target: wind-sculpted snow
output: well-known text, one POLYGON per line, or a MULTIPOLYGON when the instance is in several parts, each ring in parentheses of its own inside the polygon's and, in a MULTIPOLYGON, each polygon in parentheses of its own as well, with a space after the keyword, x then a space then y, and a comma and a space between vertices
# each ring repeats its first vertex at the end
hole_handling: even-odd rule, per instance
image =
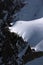
POLYGON ((15 23, 16 24, 11 27, 9 27, 11 30, 11 32, 15 32, 22 36, 24 40, 28 41, 30 44, 30 45, 34 46, 38 43, 43 39, 43 18, 39 19, 27 22, 28 21, 18 21, 15 23))

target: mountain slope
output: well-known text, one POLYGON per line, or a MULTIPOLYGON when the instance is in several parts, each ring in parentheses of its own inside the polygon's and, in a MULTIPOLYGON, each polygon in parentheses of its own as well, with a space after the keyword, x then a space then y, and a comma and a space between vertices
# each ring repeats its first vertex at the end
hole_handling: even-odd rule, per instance
MULTIPOLYGON (((11 32, 15 32, 21 36, 22 36, 24 40, 28 41, 31 46, 33 46, 36 51, 43 51, 43 18, 40 18, 40 19, 29 21, 16 21, 15 25, 14 25, 11 27, 9 27, 11 32)), ((43 57, 36 59, 25 64, 26 65, 35 65, 33 64, 37 65, 35 64, 39 65, 37 64, 41 65, 42 64, 43 65, 43 57)), ((19 56, 21 57, 23 54, 24 53, 20 53, 19 56)), ((25 49, 23 52, 25 53, 25 49)))
POLYGON ((22 36, 24 39, 25 40, 29 42, 30 44, 30 45, 34 46, 38 43, 43 39, 43 18, 35 20, 31 21, 26 22, 28 21, 18 21, 15 23, 16 24, 11 27, 9 27, 11 30, 11 32, 15 32, 22 36))

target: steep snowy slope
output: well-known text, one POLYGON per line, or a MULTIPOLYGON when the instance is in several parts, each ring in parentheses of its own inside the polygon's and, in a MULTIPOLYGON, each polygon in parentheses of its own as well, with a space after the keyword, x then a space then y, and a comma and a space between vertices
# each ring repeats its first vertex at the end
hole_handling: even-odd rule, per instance
POLYGON ((19 20, 25 20, 23 21, 28 20, 30 20, 43 17, 43 0, 25 0, 26 4, 19 12, 18 14, 17 12, 17 16, 19 20), (19 16, 18 17, 18 15, 19 15, 19 16))
POLYGON ((15 32, 22 36, 24 39, 25 40, 29 42, 30 44, 30 45, 34 46, 38 43, 43 39, 43 18, 41 18, 36 20, 30 21, 26 22, 28 21, 18 21, 15 23, 16 24, 11 27, 10 28, 12 32, 15 32))

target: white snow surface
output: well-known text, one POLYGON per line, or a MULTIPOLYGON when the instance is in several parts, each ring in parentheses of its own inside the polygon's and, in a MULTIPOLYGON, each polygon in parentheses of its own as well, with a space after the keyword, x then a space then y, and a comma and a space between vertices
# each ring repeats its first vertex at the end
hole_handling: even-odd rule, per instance
POLYGON ((19 35, 23 37, 23 39, 29 42, 30 44, 30 45, 34 46, 42 40, 43 40, 43 18, 40 18, 40 19, 29 21, 30 22, 24 21, 18 21, 15 23, 16 24, 11 27, 9 27, 11 32, 15 32, 19 34, 19 35))

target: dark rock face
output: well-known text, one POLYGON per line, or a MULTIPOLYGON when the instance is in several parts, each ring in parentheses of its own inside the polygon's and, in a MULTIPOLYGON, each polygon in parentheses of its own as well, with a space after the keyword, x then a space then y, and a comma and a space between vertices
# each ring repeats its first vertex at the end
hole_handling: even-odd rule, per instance
POLYGON ((43 56, 43 51, 35 51, 35 49, 31 49, 30 45, 28 45, 27 49, 24 55, 23 57, 22 55, 23 63, 24 64, 25 64, 30 61, 35 60, 33 59, 39 58, 43 56))
POLYGON ((11 62, 11 64, 17 63, 18 64, 16 60, 17 60, 18 56, 18 54, 20 51, 20 49, 23 49, 26 45, 26 44, 22 38, 23 37, 19 37, 19 35, 15 33, 11 33, 8 28, 4 27, 3 26, 3 30, 2 28, 1 31, 3 34, 1 37, 1 43, 0 44, 2 44, 1 49, 1 54, 2 60, 3 62, 1 63, 4 63, 6 65, 10 62, 11 62), (3 36, 4 34, 4 38, 3 36), (2 43, 2 41, 3 41, 3 42, 2 43))
POLYGON ((15 17, 12 16, 17 12, 24 6, 24 3, 21 1, 16 0, 16 3, 15 0, 0 0, 0 65, 3 65, 4 64, 4 65, 18 65, 18 64, 16 60, 18 57, 19 50, 20 48, 18 49, 18 47, 21 47, 22 50, 22 47, 21 46, 23 46, 23 49, 25 45, 24 44, 22 45, 21 43, 23 42, 24 43, 24 40, 22 39, 22 37, 19 37, 19 35, 16 34, 16 33, 12 33, 9 31, 9 28, 7 27, 11 26, 10 23, 13 22, 13 19, 15 19, 15 17), (21 41, 20 41, 21 40, 21 41), (24 46, 23 45, 24 45, 24 46))

